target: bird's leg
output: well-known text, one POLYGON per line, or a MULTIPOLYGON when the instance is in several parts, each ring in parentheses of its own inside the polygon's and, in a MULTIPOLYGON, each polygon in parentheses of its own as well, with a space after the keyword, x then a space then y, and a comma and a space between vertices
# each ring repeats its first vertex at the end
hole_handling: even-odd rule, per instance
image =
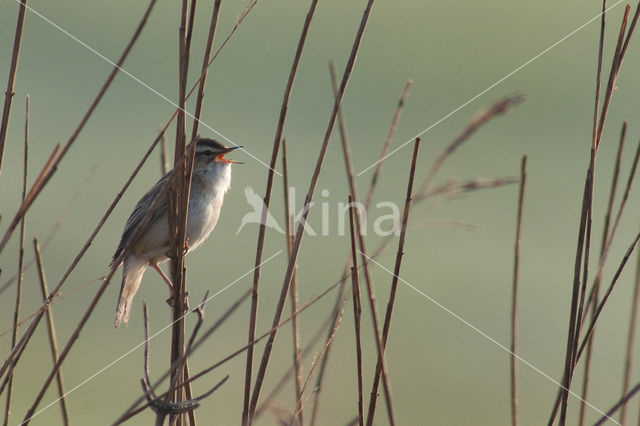
POLYGON ((159 267, 157 263, 150 263, 151 267, 156 270, 163 280, 168 286, 171 293, 173 293, 173 284, 169 278, 166 275, 159 267))
MULTIPOLYGON (((156 270, 163 280, 168 286, 170 291, 171 296, 166 301, 169 306, 174 307, 174 297, 173 293, 174 289, 174 285, 166 274, 161 270, 157 264, 150 263, 150 266, 156 270)), ((189 305, 188 304, 187 299, 189 292, 184 293, 185 306, 189 305)))

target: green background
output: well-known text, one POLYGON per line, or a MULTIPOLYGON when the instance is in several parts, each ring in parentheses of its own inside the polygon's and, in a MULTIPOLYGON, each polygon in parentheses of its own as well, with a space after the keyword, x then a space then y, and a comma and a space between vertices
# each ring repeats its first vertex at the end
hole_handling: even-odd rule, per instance
MULTIPOLYGON (((479 109, 508 94, 524 93, 528 102, 483 128, 446 163, 437 180, 517 176, 522 155, 530 156, 523 234, 518 354, 557 381, 562 373, 580 203, 590 145, 599 23, 597 19, 424 134, 417 173, 419 183, 438 154, 479 109)), ((377 159, 403 86, 408 78, 415 80, 393 146, 402 144, 599 14, 600 1, 485 1, 417 2, 376 2, 343 104, 348 125, 355 170, 361 171, 377 159)), ((438 306, 401 283, 388 348, 388 361, 398 424, 509 425, 509 354, 438 306)), ((401 277, 501 344, 509 345, 509 320, 517 190, 516 185, 478 192, 447 203, 421 203, 412 210, 413 225, 407 239, 401 277), (473 223, 474 231, 433 225, 446 219, 473 223)), ((125 74, 120 74, 27 217, 27 260, 32 256, 31 238, 44 239, 60 217, 65 220, 43 255, 50 288, 58 281, 173 109, 172 105, 125 74)), ((111 65, 36 15, 28 11, 0 189, 1 232, 17 209, 20 193, 25 96, 31 95, 30 156, 31 182, 57 142, 66 142, 111 70, 111 65)), ((216 60, 209 74, 202 121, 268 163, 285 84, 309 1, 264 0, 256 6, 216 60)), ((333 102, 328 67, 332 59, 342 73, 366 2, 321 0, 313 21, 289 107, 285 136, 289 145, 291 181, 297 192, 297 212, 301 207, 333 102)), ((250 210, 242 195, 247 185, 264 194, 267 169, 240 151, 232 157, 247 164, 234 167, 232 187, 213 237, 187 260, 192 303, 234 281, 253 267, 258 226, 249 224, 236 236, 241 217, 250 210)), ((141 301, 149 304, 153 331, 168 324, 167 290, 155 273, 146 275, 128 328, 113 330, 113 316, 119 285, 119 271, 63 366, 67 389, 72 389, 138 344, 142 338, 141 301)), ((334 282, 341 272, 350 241, 337 233, 337 205, 346 199, 347 189, 339 138, 335 130, 320 179, 309 224, 321 229, 321 202, 329 207, 329 235, 304 238, 299 261, 300 301, 306 301, 334 282)), ((154 152, 70 278, 54 308, 60 345, 64 345, 97 289, 133 205, 160 176, 158 155, 154 152)), ((29 2, 30 7, 115 62, 148 4, 144 1, 29 2)), ((640 87, 638 41, 633 39, 616 88, 598 159, 593 252, 597 250, 620 126, 628 118, 629 127, 622 182, 626 180, 637 138, 640 87)), ((620 397, 627 325, 635 267, 634 256, 611 297, 598 328, 589 402, 605 411, 620 397)), ((177 98, 178 2, 160 0, 123 68, 172 101, 177 98)), ((138 348, 67 396, 73 424, 110 424, 140 393, 143 352, 138 348)), ((354 417, 356 397, 352 307, 348 302, 333 348, 320 407, 319 424, 345 424, 354 417)), ((197 395, 229 373, 231 379, 197 411, 202 424, 231 425, 240 422, 245 357, 239 357, 193 386, 197 395)), ((18 424, 52 366, 42 324, 17 371, 11 424, 18 424)), ((558 386, 522 362, 519 366, 521 424, 546 423, 558 386)), ((191 360, 194 373, 247 343, 248 307, 246 303, 191 360)), ((375 201, 403 202, 411 150, 410 144, 386 160, 375 201)), ((259 331, 268 330, 287 262, 281 253, 263 267, 259 331)), ((607 284, 638 227, 638 188, 633 189, 603 280, 607 284)), ((0 3, 0 74, 3 86, 8 74, 18 2, 5 0, 0 3)), ((213 2, 199 2, 193 41, 189 86, 199 71, 213 2)), ((290 329, 285 326, 278 335, 263 395, 270 390, 291 361, 290 329)), ((206 319, 208 325, 251 285, 251 273, 207 304, 206 319)), ((302 340, 307 343, 333 304, 333 293, 301 316, 302 340)), ((218 47, 246 4, 242 1, 223 0, 216 42, 218 47)), ((157 377, 168 365, 169 332, 164 332, 151 342, 152 376, 157 377)), ((369 308, 363 310, 366 394, 375 360, 369 308)), ((39 307, 40 293, 34 268, 25 272, 23 317, 39 307)), ((624 5, 620 2, 607 16, 605 81, 624 5)), ((1 284, 16 272, 18 232, 0 256, 1 284)), ((371 270, 380 310, 385 306, 391 275, 374 265, 371 270)), ((15 286, 0 295, 0 331, 10 329, 15 286)), ((267 234, 265 259, 284 248, 285 237, 271 230, 267 234)), ((32 420, 34 426, 59 423, 59 407, 51 407, 32 420)), ((282 182, 276 178, 272 213, 282 225, 282 182)), ((291 382, 274 405, 290 411, 294 400, 291 382)), ((391 270, 395 256, 395 242, 378 261, 391 270)), ((356 179, 361 196, 366 193, 372 175, 369 171, 356 179)), ((1 355, 8 353, 10 333, 0 336, 1 355)), ((377 424, 387 424, 382 401, 377 412, 377 424)), ((149 424, 153 419, 148 412, 130 423, 149 424)), ((39 408, 57 398, 53 385, 39 408)), ((269 413, 258 424, 275 424, 277 416, 269 413)), ((574 419, 579 403, 572 397, 569 415, 574 419)), ((367 245, 374 248, 379 238, 370 234, 367 245)), ((304 359, 307 374, 315 352, 304 359)), ((588 420, 598 419, 598 412, 588 409, 588 420)), ((217 136, 201 126, 202 136, 217 136)), ((580 373, 572 389, 580 388, 580 373)))

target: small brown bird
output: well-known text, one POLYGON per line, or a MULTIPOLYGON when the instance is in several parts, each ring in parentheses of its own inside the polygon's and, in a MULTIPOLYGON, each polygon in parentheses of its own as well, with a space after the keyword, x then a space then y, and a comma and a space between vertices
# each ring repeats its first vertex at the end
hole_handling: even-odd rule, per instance
MULTIPOLYGON (((137 238, 133 240, 139 226, 171 177, 172 171, 165 175, 140 199, 126 223, 120 242, 111 262, 111 267, 130 244, 130 249, 123 261, 123 275, 114 324, 116 328, 123 322, 128 323, 131 311, 133 299, 139 288, 145 270, 150 266, 157 270, 166 282, 171 286, 171 282, 161 270, 157 264, 168 260, 169 240, 167 206, 166 195, 162 197, 146 225, 137 238)), ((213 139, 201 138, 197 140, 187 220, 187 246, 189 251, 195 250, 205 241, 216 226, 225 195, 231 185, 231 164, 239 162, 224 158, 226 154, 239 147, 227 147, 213 139)))

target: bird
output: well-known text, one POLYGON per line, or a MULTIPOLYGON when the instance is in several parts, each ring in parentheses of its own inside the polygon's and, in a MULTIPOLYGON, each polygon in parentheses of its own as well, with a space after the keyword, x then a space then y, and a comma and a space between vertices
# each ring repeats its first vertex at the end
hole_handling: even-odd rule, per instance
MULTIPOLYGON (((237 236, 246 224, 253 223, 261 224, 262 220, 261 217, 262 213, 262 209, 266 207, 263 199, 255 192, 251 186, 247 186, 245 189, 245 198, 247 202, 253 209, 253 211, 245 214, 241 220, 241 224, 236 232, 237 236)), ((274 229, 284 235, 284 232, 267 208, 266 215, 266 219, 264 224, 266 227, 274 229)))
MULTIPOLYGON (((123 266, 121 286, 115 316, 114 325, 117 329, 121 323, 128 324, 134 297, 138 290, 144 273, 149 265, 156 270, 171 289, 171 282, 157 265, 168 260, 169 234, 166 194, 163 190, 173 176, 173 170, 163 176, 138 202, 126 223, 119 244, 109 266, 115 267, 124 251, 130 247, 121 262, 123 266), (148 220, 144 219, 158 198, 160 197, 148 220), (138 231, 140 225, 145 226, 138 231)), ((217 224, 225 195, 231 186, 231 164, 240 162, 224 158, 227 153, 242 147, 237 146, 227 147, 215 139, 205 138, 197 138, 188 211, 186 239, 186 250, 190 252, 198 248, 209 236, 217 224)), ((192 148, 192 141, 187 147, 187 152, 192 148)))

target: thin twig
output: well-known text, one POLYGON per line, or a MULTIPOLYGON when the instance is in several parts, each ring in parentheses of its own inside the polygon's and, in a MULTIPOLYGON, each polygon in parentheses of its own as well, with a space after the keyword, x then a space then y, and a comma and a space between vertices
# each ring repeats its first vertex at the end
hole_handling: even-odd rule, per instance
MULTIPOLYGON (((278 152, 287 115, 289 101, 312 19, 314 15, 318 0, 311 0, 299 39, 283 96, 276 132, 274 139, 264 199, 261 214, 261 222, 259 227, 252 290, 252 297, 249 324, 248 342, 254 341, 257 319, 260 277, 266 226, 266 220, 270 203, 274 175, 278 152)), ((253 372, 253 346, 248 348, 246 361, 242 418, 242 425, 246 426, 251 424, 251 417, 256 408, 257 398, 262 383, 257 380, 253 392, 251 388, 251 384, 253 372), (255 395, 256 403, 252 402, 255 395)), ((287 282, 287 290, 290 283, 287 282)), ((277 325, 277 319, 273 325, 277 325)))
MULTIPOLYGON (((600 264, 604 265, 603 259, 606 255, 607 243, 611 231, 610 226, 610 221, 613 209, 623 151, 625 142, 627 124, 625 120, 622 127, 614 169, 612 183, 610 189, 607 210, 604 220, 603 232, 600 250, 600 264)), ((586 416, 586 400, 588 396, 588 390, 590 375, 590 371, 594 338, 589 341, 584 365, 584 369, 580 407, 579 424, 583 426, 586 416)), ((587 307, 583 316, 579 319, 583 324, 586 319, 586 315, 589 305, 595 307, 598 302, 600 285, 604 269, 603 267, 599 267, 587 303, 587 307)), ((615 235, 615 228, 613 232, 615 235)))
POLYGON ((609 420, 611 420, 611 416, 619 409, 626 406, 627 402, 640 391, 640 383, 638 383, 625 395, 594 424, 594 426, 599 426, 603 424, 609 420))
POLYGON ((15 31, 11 62, 3 107, 3 112, 0 124, 0 173, 1 173, 3 161, 6 139, 8 132, 8 128, 10 120, 11 107, 14 94, 14 90, 19 58, 25 18, 27 0, 20 0, 20 4, 15 31))
MULTIPOLYGON (((249 346, 255 345, 269 336, 276 330, 285 325, 292 320, 293 316, 290 316, 274 327, 255 339, 209 367, 190 377, 190 383, 200 378, 246 351, 249 346)), ((183 357, 188 357, 204 343, 220 326, 251 294, 251 289, 249 289, 229 308, 225 312, 213 325, 211 325, 193 345, 190 351, 185 351, 183 357)), ((136 408, 145 398, 141 396, 112 424, 117 425, 127 420, 133 416, 143 411, 148 405, 136 408)), ((336 288, 340 284, 338 282, 324 290, 324 291, 299 308, 295 315, 299 315, 312 306, 336 288)), ((167 370, 156 382, 153 388, 157 388, 170 374, 171 370, 167 370)), ((169 393, 165 392, 165 394, 159 395, 160 398, 169 393)), ((185 383, 179 383, 178 386, 183 386, 185 383)), ((177 363, 171 368, 175 368, 178 364, 177 363)))
MULTIPOLYGON (((257 407, 254 417, 255 422, 265 411, 265 410, 271 406, 271 402, 279 393, 287 382, 289 378, 296 374, 295 365, 291 365, 282 375, 280 379, 269 394, 263 398, 263 402, 257 407)), ((331 317, 329 317, 324 321, 311 338, 304 349, 301 352, 301 359, 306 358, 317 343, 324 332, 325 328, 331 324, 331 317)))
POLYGON ((163 136, 161 138, 160 153, 160 157, 161 175, 163 176, 168 173, 171 169, 169 162, 168 149, 168 142, 167 138, 166 133, 162 128, 159 133, 163 136))
MULTIPOLYGON (((87 176, 82 181, 75 190, 70 200, 66 202, 65 208, 49 231, 44 241, 41 246, 41 250, 44 252, 56 234, 67 218, 72 208, 77 200, 92 180, 97 169, 97 163, 90 170, 87 176)), ((17 278, 17 273, 9 278, 7 280, 0 288, 0 296, 17 278)), ((36 264, 36 260, 34 256, 30 260, 25 263, 24 268, 25 271, 36 264)))
POLYGON ((453 140, 438 157, 427 174, 415 196, 420 197, 425 194, 429 186, 445 161, 450 155, 466 141, 478 130, 494 118, 507 113, 514 107, 520 104, 525 100, 524 96, 518 95, 503 98, 493 104, 487 108, 480 111, 467 125, 460 135, 453 140))
POLYGON ((39 177, 35 182, 26 199, 22 204, 0 243, 0 252, 3 250, 16 225, 20 218, 30 206, 35 198, 50 179, 60 163, 65 156, 72 145, 75 141, 111 85, 142 31, 155 4, 157 0, 151 0, 149 5, 129 42, 98 93, 78 125, 73 132, 69 139, 60 152, 50 164, 45 165, 39 177))
MULTIPOLYGON (((57 363, 58 357, 58 347, 55 326, 53 318, 53 314, 51 310, 51 306, 48 306, 47 313, 47 329, 53 364, 57 363)), ((66 393, 61 369, 58 369, 56 376, 56 381, 60 403, 61 412, 63 425, 68 426, 69 424, 69 417, 67 404, 65 395, 66 393)), ((33 241, 35 255, 41 288, 43 301, 45 301, 49 293, 47 287, 42 258, 38 241, 36 237, 33 241)))
MULTIPOLYGON (((629 391, 634 351, 636 330, 638 314, 638 309, 640 294, 640 250, 638 256, 632 301, 630 314, 628 334, 625 361, 623 376, 623 381, 622 396, 626 395, 629 391)), ((620 423, 624 425, 626 421, 627 405, 624 404, 621 411, 620 418, 620 423)))
POLYGON ((352 292, 354 316, 356 358, 357 370, 356 372, 358 384, 358 425, 364 426, 364 414, 363 381, 362 354, 360 331, 361 329, 361 306, 360 287, 359 285, 356 246, 354 219, 355 214, 352 197, 349 195, 349 212, 350 228, 351 256, 353 260, 353 264, 351 268, 352 288, 352 292))
MULTIPOLYGON (((16 346, 18 326, 22 302, 23 282, 24 250, 24 245, 26 230, 26 216, 22 216, 21 222, 19 246, 18 249, 18 276, 12 326, 11 346, 12 350, 16 346)), ((27 190, 28 166, 29 125, 30 107, 30 99, 27 95, 26 102, 26 109, 24 133, 23 171, 22 192, 22 203, 25 199, 27 190)), ((8 373, 9 380, 7 388, 6 401, 4 419, 4 426, 8 426, 10 417, 12 398, 14 373, 14 369, 12 366, 8 373)))
MULTIPOLYGON (((383 144, 382 151, 376 164, 376 168, 368 190, 364 207, 365 214, 368 212, 379 178, 382 167, 387 157, 388 150, 396 131, 412 82, 408 80, 404 88, 392 121, 386 138, 383 144)), ((347 299, 345 292, 345 288, 348 277, 348 272, 352 263, 352 255, 348 254, 341 277, 341 285, 338 291, 330 317, 332 320, 327 332, 327 339, 329 339, 334 328, 342 305, 347 299)), ((341 108, 338 117, 344 158, 350 193, 356 194, 355 178, 353 178, 352 163, 346 128, 346 123, 341 108)), ((323 380, 327 370, 327 365, 330 358, 328 353, 322 360, 316 386, 319 390, 315 393, 313 409, 312 426, 319 409, 319 404, 323 380)), ((332 80, 335 93, 338 91, 336 75, 332 70, 332 80)), ((331 347, 328 348, 330 353, 331 347)))
POLYGON ((198 125, 199 125, 205 88, 209 65, 209 60, 214 42, 218 19, 222 0, 215 0, 214 3, 209 29, 201 73, 196 100, 195 110, 193 115, 194 119, 192 127, 191 140, 196 139, 198 132, 198 125))
POLYGON ((380 161, 386 158, 404 108, 405 103, 413 83, 413 80, 409 79, 406 83, 400 98, 388 133, 383 145, 382 151, 380 155, 371 179, 371 183, 366 198, 365 205, 365 209, 368 209, 372 200, 372 197, 375 190, 384 161, 380 161))
POLYGON ((326 355, 328 349, 331 345, 340 326, 343 318, 344 309, 341 309, 341 314, 339 317, 330 339, 325 343, 322 350, 319 355, 315 357, 311 365, 310 370, 305 381, 302 389, 301 396, 296 405, 296 410, 292 419, 292 420, 297 417, 300 411, 302 411, 305 401, 303 395, 310 382, 314 372, 318 365, 320 360, 326 355))
POLYGON ((516 236, 514 250, 514 265, 513 276, 512 299, 511 322, 511 360, 510 365, 511 379, 510 383, 511 387, 511 412, 512 426, 518 426, 518 404, 517 381, 517 361, 516 357, 517 347, 517 325, 520 261, 520 253, 522 233, 522 224, 524 201, 526 185, 527 161, 527 155, 522 157, 521 167, 517 217, 516 236))
MULTIPOLYGON (((420 144, 420 138, 416 138, 411 163, 404 207, 403 212, 400 235, 398 245, 394 270, 386 311, 382 334, 382 350, 386 351, 391 322, 398 284, 398 279, 400 271, 404 249, 408 219, 411 206, 414 179, 418 153, 420 144)), ((367 424, 372 424, 374 419, 378 388, 383 365, 382 358, 378 358, 370 396, 367 420, 367 424)))
MULTIPOLYGON (((577 362, 577 345, 580 334, 582 310, 584 305, 589 255, 592 205, 595 163, 604 125, 611 100, 616 79, 625 55, 629 40, 634 30, 640 8, 639 4, 625 41, 625 32, 630 10, 628 4, 625 10, 614 55, 599 121, 596 138, 592 142, 590 163, 587 171, 578 238, 578 246, 576 253, 573 286, 569 319, 569 326, 562 386, 561 390, 560 417, 560 425, 564 425, 566 418, 567 406, 569 390, 574 369, 577 362), (584 260, 584 274, 583 280, 580 284, 580 266, 584 260)), ((555 406, 548 424, 552 424, 555 419, 556 409, 555 406)))
MULTIPOLYGON (((293 218, 290 214, 289 183, 288 156, 286 139, 282 138, 282 171, 283 175, 284 203, 287 253, 290 257, 293 243, 293 218)), ((292 325, 293 351, 293 360, 295 379, 295 397, 296 403, 301 400, 303 383, 302 376, 302 358, 300 350, 299 323, 297 316, 293 316, 292 325)), ((297 267, 294 271, 290 288, 290 300, 291 314, 294 315, 297 310, 298 297, 297 284, 297 267)), ((297 416, 298 422, 300 426, 304 425, 303 409, 299 409, 297 416)))
MULTIPOLYGON (((75 140, 111 84, 131 49, 137 40, 146 23, 152 9, 157 0, 151 0, 147 9, 126 48, 97 96, 92 103, 89 109, 65 146, 57 157, 52 167, 53 172, 72 144, 75 140)), ((71 346, 77 338, 81 327, 86 323, 87 316, 79 325, 62 352, 58 361, 50 374, 32 405, 25 416, 23 424, 27 425, 29 421, 56 373, 67 354, 71 346)), ((101 295, 106 287, 104 284, 99 293, 101 295)), ((2 249, 2 244, 0 244, 0 252, 2 249)), ((91 304, 95 307, 95 302, 91 304)), ((86 313, 92 312, 92 309, 86 313)))
MULTIPOLYGON (((346 122, 341 105, 338 110, 338 127, 341 139, 341 143, 347 180, 349 187, 350 194, 356 202, 358 201, 357 190, 355 183, 350 146, 347 134, 346 122)), ((328 331, 326 342, 332 339, 333 332, 342 307, 347 299, 344 295, 344 290, 347 280, 345 275, 352 261, 348 254, 347 262, 343 271, 343 280, 339 290, 335 305, 332 311, 333 319, 331 326, 328 331)), ((310 425, 315 426, 319 410, 320 398, 323 388, 323 383, 329 358, 329 352, 322 359, 318 376, 316 382, 313 407, 310 425)), ((339 95, 339 91, 337 78, 335 68, 332 61, 330 64, 330 73, 333 93, 336 100, 339 95)))
MULTIPOLYGON (((185 114, 189 48, 187 37, 188 8, 189 0, 182 0, 182 4, 178 34, 178 44, 179 48, 178 63, 179 72, 178 79, 178 113, 176 121, 176 135, 174 157, 174 172, 167 197, 169 237, 169 249, 171 264, 171 273, 173 285, 172 334, 170 354, 170 365, 173 366, 184 354, 185 326, 184 316, 187 310, 186 293, 185 261, 186 233, 191 183, 195 150, 191 149, 191 155, 185 158, 186 148, 186 119, 185 114)), ((173 371, 169 389, 169 395, 164 399, 163 409, 167 408, 170 400, 173 404, 180 404, 185 400, 182 387, 175 387, 175 383, 184 376, 184 364, 179 362, 173 371)), ((169 422, 178 426, 183 426, 183 416, 179 413, 176 418, 172 413, 169 422)))
MULTIPOLYGON (((305 199, 302 215, 298 226, 292 251, 276 308, 273 323, 274 327, 279 323, 283 310, 304 233, 304 227, 310 211, 310 204, 313 197, 330 138, 347 85, 355 64, 356 57, 373 4, 375 0, 369 0, 365 9, 341 82, 339 93, 336 97, 322 145, 305 199)), ((254 388, 252 395, 249 409, 248 424, 251 424, 251 419, 256 408, 270 358, 277 330, 274 330, 270 335, 264 349, 254 388)))

